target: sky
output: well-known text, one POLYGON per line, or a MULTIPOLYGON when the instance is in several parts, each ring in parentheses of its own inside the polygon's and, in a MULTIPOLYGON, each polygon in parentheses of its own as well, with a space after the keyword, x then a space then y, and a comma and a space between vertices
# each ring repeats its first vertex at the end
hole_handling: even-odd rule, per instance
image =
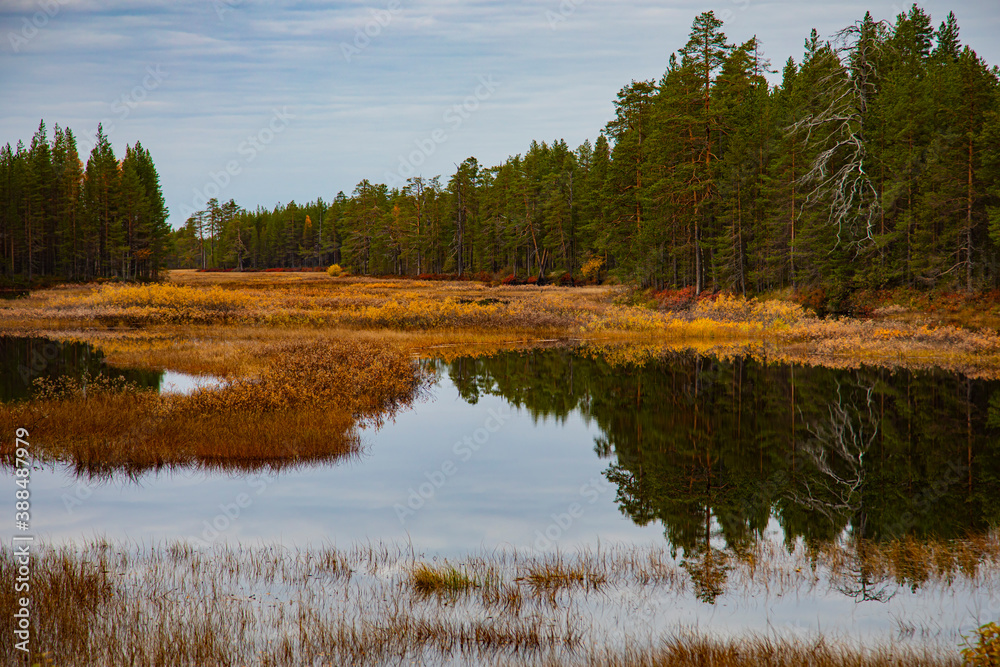
MULTIPOLYGON (((702 11, 715 11, 731 44, 757 36, 776 71, 790 56, 800 62, 804 41, 813 27, 826 38, 871 12, 875 19, 891 21, 910 5, 877 0, 869 3, 741 0, 690 1, 546 0, 386 0, 331 2, 312 0, 0 0, 0 143, 29 142, 41 119, 73 130, 84 162, 101 123, 119 158, 136 140, 151 151, 174 227, 213 196, 252 209, 350 194, 361 180, 400 185, 411 175, 448 177, 468 156, 489 167, 526 150, 532 141, 564 139, 572 147, 595 139, 613 114, 615 94, 632 80, 660 78, 671 54, 685 44, 693 19, 702 11)), ((992 66, 1000 63, 1000 5, 994 0, 926 0, 920 4, 937 26, 953 10, 958 18, 962 39, 992 66)))

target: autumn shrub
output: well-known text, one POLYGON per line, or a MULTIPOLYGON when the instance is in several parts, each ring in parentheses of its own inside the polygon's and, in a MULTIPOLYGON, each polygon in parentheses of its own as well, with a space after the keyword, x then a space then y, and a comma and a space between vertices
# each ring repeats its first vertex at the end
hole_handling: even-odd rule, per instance
POLYGON ((604 257, 594 256, 585 261, 580 270, 583 277, 590 282, 597 282, 605 263, 604 257))
POLYGON ((473 275, 473 280, 484 283, 490 283, 494 282, 494 276, 490 273, 485 271, 481 271, 473 275))
POLYGON ((662 309, 672 311, 686 310, 695 303, 696 297, 694 285, 678 289, 666 289, 659 291, 653 293, 653 297, 662 309))
POLYGON ((165 284, 144 285, 103 285, 95 292, 76 303, 87 309, 94 318, 106 324, 122 323, 132 325, 163 323, 187 324, 237 321, 249 309, 257 305, 257 299, 244 291, 226 290, 218 286, 199 288, 165 284))
MULTIPOLYGON (((415 280, 424 281, 435 281, 442 282, 446 281, 463 282, 470 282, 475 281, 489 284, 495 281, 495 277, 490 273, 486 271, 480 271, 474 274, 468 273, 422 273, 416 276, 415 280)), ((386 275, 385 278, 392 279, 399 278, 399 276, 393 275, 386 275)))
POLYGON ((321 267, 273 267, 264 269, 263 272, 268 273, 304 273, 323 272, 327 270, 321 267))
POLYGON ((827 295, 825 289, 817 288, 799 290, 794 293, 792 300, 802 306, 810 309, 821 315, 825 314, 827 303, 827 295))
POLYGON ((760 301, 729 294, 719 294, 709 299, 699 300, 691 310, 692 317, 722 322, 743 322, 759 324, 766 327, 791 325, 800 321, 808 315, 801 305, 792 302, 772 300, 760 301))
POLYGON ((654 310, 657 308, 657 303, 650 291, 641 289, 633 285, 615 288, 612 303, 617 306, 624 306, 635 307, 654 310))
POLYGON ((326 270, 327 274, 332 277, 339 277, 345 274, 345 270, 338 264, 331 264, 326 270))
POLYGON ((597 333, 614 331, 654 333, 663 331, 667 321, 661 314, 642 308, 614 305, 599 314, 595 314, 589 322, 584 327, 585 331, 597 333))
POLYGON ((966 638, 967 646, 961 652, 966 664, 972 667, 1000 667, 1000 626, 995 621, 982 626, 976 630, 974 638, 966 638))

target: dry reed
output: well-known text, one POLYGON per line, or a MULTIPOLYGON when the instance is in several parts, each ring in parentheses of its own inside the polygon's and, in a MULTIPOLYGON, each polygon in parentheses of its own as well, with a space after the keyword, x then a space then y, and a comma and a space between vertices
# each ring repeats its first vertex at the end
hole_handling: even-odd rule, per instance
POLYGON ((779 300, 758 301, 729 296, 702 300, 686 310, 671 312, 623 302, 613 287, 584 288, 488 286, 480 284, 328 277, 324 274, 202 274, 175 271, 167 285, 140 286, 68 287, 33 294, 31 298, 0 306, 0 331, 17 332, 76 330, 82 339, 129 337, 120 327, 141 327, 133 336, 156 348, 160 366, 217 374, 242 363, 237 356, 216 364, 207 354, 179 353, 201 325, 213 328, 216 338, 232 327, 250 337, 249 329, 277 331, 286 337, 309 336, 316 329, 347 338, 370 331, 391 338, 407 349, 426 346, 431 339, 438 344, 498 344, 542 338, 571 337, 641 343, 646 341, 708 349, 748 345, 767 346, 777 353, 772 357, 835 366, 863 363, 912 368, 938 366, 980 377, 1000 377, 1000 338, 995 331, 939 326, 927 321, 886 317, 875 320, 819 319, 797 304, 779 300), (153 339, 168 331, 180 342, 153 339))
MULTIPOLYGON (((656 665, 795 665, 879 667, 959 664, 958 642, 949 650, 851 645, 817 636, 804 639, 778 633, 716 639, 657 624, 655 615, 636 613, 637 606, 658 599, 667 604, 692 594, 688 577, 664 547, 621 546, 543 557, 527 551, 501 550, 442 565, 419 558, 405 545, 370 543, 343 549, 328 547, 290 549, 272 544, 252 547, 218 544, 204 551, 183 543, 140 547, 97 540, 77 547, 40 547, 32 566, 33 617, 37 625, 33 647, 59 665, 292 665, 471 664, 651 666, 656 665), (530 575, 549 576, 550 584, 535 585, 530 575), (628 619, 623 628, 612 618, 628 619), (596 591, 585 582, 601 582, 596 591), (552 584, 562 593, 551 596, 552 584)), ((828 570, 826 563, 851 560, 857 549, 846 543, 838 553, 811 554, 800 547, 790 554, 778 545, 736 563, 730 580, 734 595, 754 595, 767 585, 770 597, 800 598, 817 589, 817 572, 833 586, 841 575, 828 570)), ((973 579, 976 585, 995 585, 1000 566, 994 535, 973 579)), ((10 635, 15 596, 10 586, 0 588, 0 633, 10 635)), ((0 578, 13 581, 16 562, 8 550, 0 556, 0 578)), ((962 572, 955 579, 938 578, 936 596, 970 581, 962 572)), ((0 644, 0 659, 10 664, 15 657, 11 641, 0 644)), ((890 552, 897 544, 872 549, 890 552)))
MULTIPOLYGON (((69 462, 80 472, 104 477, 118 471, 135 474, 150 469, 177 466, 252 470, 333 460, 357 452, 360 444, 356 428, 362 422, 376 425, 415 399, 426 378, 409 357, 387 344, 327 342, 274 345, 265 352, 264 370, 256 376, 233 379, 216 388, 203 388, 190 395, 163 395, 113 383, 95 383, 91 378, 37 384, 38 397, 30 402, 0 406, 0 428, 25 427, 32 433, 40 460, 69 462)), ((10 461, 12 444, 0 443, 0 457, 10 461)))

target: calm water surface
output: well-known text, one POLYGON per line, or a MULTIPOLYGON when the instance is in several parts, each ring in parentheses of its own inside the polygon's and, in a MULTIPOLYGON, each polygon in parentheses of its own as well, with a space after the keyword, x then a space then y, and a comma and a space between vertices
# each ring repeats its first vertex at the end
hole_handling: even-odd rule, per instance
POLYGON ((164 372, 124 369, 106 365, 102 351, 86 343, 54 341, 42 338, 0 336, 0 403, 24 400, 30 398, 32 385, 39 378, 54 379, 62 377, 71 377, 79 379, 89 376, 103 375, 114 378, 121 378, 140 387, 166 392, 188 392, 199 386, 210 386, 218 381, 212 378, 204 378, 171 371, 164 372))
MULTIPOLYGON (((150 473, 135 479, 92 480, 58 464, 32 475, 33 522, 39 535, 52 544, 99 536, 148 543, 181 538, 205 545, 217 540, 346 545, 367 540, 409 542, 419 554, 453 556, 508 546, 548 553, 613 543, 668 544, 692 578, 692 596, 643 601, 648 616, 665 626, 768 631, 772 627, 954 647, 961 632, 1000 614, 996 582, 975 581, 938 587, 917 570, 906 581, 885 581, 860 569, 853 590, 816 586, 806 595, 728 594, 724 562, 763 540, 802 550, 859 537, 874 545, 902 539, 916 545, 990 535, 1000 524, 1000 383, 978 381, 942 372, 893 372, 879 369, 835 370, 673 354, 642 363, 611 365, 606 358, 583 350, 558 348, 428 364, 439 378, 429 397, 378 430, 365 432, 363 454, 337 464, 250 475, 184 470, 150 473)), ((45 369, 45 373, 80 372, 95 365, 94 352, 66 345, 45 369)), ((9 374, 33 357, 25 342, 4 347, 4 400, 21 397, 9 374)), ((157 387, 171 380, 153 374, 130 377, 157 387)))

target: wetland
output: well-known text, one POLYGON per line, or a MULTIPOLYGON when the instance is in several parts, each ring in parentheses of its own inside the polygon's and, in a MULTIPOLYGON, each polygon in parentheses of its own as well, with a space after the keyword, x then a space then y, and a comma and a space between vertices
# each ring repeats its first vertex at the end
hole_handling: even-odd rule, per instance
POLYGON ((729 304, 725 321, 613 305, 613 295, 589 294, 581 309, 565 306, 571 292, 373 283, 366 303, 356 303, 362 288, 293 279, 268 286, 220 286, 196 324, 179 325, 161 303, 129 326, 79 309, 103 291, 48 295, 9 307, 6 330, 17 335, 28 312, 46 336, 3 338, 4 426, 32 431, 34 528, 42 542, 36 555, 42 643, 58 665, 168 660, 168 664, 682 664, 709 656, 723 666, 808 656, 818 664, 960 664, 960 648, 999 613, 1000 383, 991 369, 989 332, 947 334, 966 346, 928 348, 936 330, 926 324, 816 321, 801 313, 801 327, 907 332, 920 353, 877 355, 874 345, 854 360, 826 351, 822 337, 789 339, 783 325, 754 318, 759 306, 729 304), (213 310, 223 298, 262 298, 307 311, 307 295, 315 307, 308 322, 233 321, 213 310), (524 299, 542 308, 540 323, 482 329, 461 319, 495 317, 484 309, 525 308, 524 299), (396 326, 344 323, 366 308, 394 313, 396 326), (448 312, 438 324, 405 320, 435 299, 448 312), (652 322, 663 331, 634 330, 633 322, 652 322), (163 391, 173 377, 183 381, 183 391, 163 391))

